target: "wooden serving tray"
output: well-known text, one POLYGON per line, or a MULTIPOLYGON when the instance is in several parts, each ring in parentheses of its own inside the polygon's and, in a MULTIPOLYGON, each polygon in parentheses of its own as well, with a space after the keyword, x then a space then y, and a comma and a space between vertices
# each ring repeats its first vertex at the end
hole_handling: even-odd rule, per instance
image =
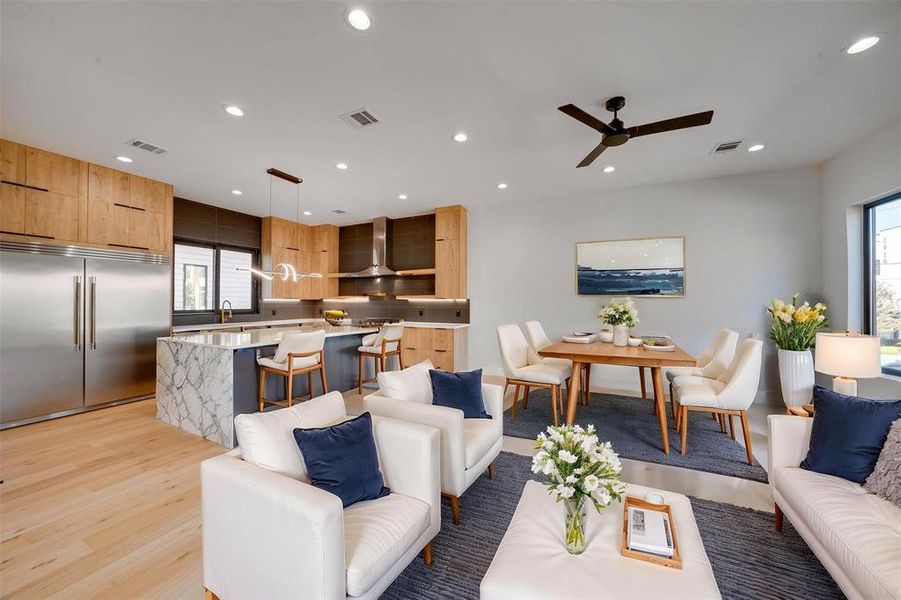
POLYGON ((669 505, 665 504, 661 505, 652 503, 636 497, 627 496, 623 503, 623 522, 620 553, 624 556, 676 569, 682 569, 682 564, 679 541, 676 531, 676 524, 669 505), (631 507, 664 512, 668 515, 673 543, 674 555, 669 558, 648 553, 630 550, 627 546, 628 534, 628 511, 631 507))

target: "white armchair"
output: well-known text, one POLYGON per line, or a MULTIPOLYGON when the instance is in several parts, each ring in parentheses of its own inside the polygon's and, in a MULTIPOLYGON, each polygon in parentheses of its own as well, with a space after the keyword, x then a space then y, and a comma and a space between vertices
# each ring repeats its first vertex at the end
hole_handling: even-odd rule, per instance
POLYGON ((392 490, 387 497, 355 503, 343 510, 341 499, 310 484, 292 432, 294 428, 327 426, 347 419, 342 394, 334 392, 293 407, 235 417, 239 448, 201 463, 203 554, 203 580, 209 595, 225 599, 259 598, 376 599, 421 551, 427 565, 431 563, 431 541, 440 529, 439 433, 431 427, 373 416, 373 431, 385 484, 392 490))
POLYGON ((486 470, 493 479, 493 462, 501 451, 503 434, 503 394, 500 385, 482 384, 483 401, 491 419, 464 419, 462 410, 432 404, 432 391, 428 370, 434 367, 428 360, 401 371, 378 373, 379 391, 363 398, 364 408, 371 414, 424 424, 440 430, 441 492, 450 500, 454 524, 458 526, 461 520, 459 498, 486 470))
POLYGON ((699 411, 728 416, 731 435, 735 439, 734 416, 740 416, 746 449, 748 464, 753 465, 753 456, 749 425, 746 411, 755 399, 758 388, 761 368, 763 343, 759 340, 746 339, 741 345, 730 366, 715 379, 689 375, 677 376, 673 381, 675 396, 680 408, 681 453, 685 454, 687 450, 687 431, 688 411, 699 411))

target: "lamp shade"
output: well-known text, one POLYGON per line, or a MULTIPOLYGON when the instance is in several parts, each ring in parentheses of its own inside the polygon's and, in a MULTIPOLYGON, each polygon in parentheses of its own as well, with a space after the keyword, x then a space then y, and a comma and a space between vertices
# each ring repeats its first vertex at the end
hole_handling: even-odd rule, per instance
POLYGON ((878 337, 851 333, 817 333, 816 338, 815 370, 828 375, 852 378, 871 378, 881 376, 880 345, 878 337))

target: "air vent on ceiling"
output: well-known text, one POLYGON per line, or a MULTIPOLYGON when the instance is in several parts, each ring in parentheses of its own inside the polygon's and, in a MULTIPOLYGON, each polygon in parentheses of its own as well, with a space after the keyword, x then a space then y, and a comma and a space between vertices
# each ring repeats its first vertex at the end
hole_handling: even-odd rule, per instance
POLYGON ((378 124, 380 120, 371 113, 371 112, 364 108, 361 108, 356 110, 340 115, 341 119, 353 127, 358 129, 378 124))
POLYGON ((347 214, 347 211, 340 209, 336 209, 332 211, 335 214, 342 215, 347 214))
POLYGON ((719 143, 709 154, 721 154, 730 152, 736 150, 743 142, 743 140, 734 141, 719 143))
POLYGON ((147 142, 139 139, 133 139, 126 142, 127 146, 134 147, 156 154, 161 154, 166 152, 167 150, 161 147, 147 142))

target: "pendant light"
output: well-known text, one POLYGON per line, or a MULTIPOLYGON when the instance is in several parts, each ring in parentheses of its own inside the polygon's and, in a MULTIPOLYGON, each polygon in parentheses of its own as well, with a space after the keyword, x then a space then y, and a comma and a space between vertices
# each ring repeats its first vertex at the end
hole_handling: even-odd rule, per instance
MULTIPOLYGON (((267 280, 272 280, 276 277, 280 277, 282 281, 288 281, 289 279, 296 282, 303 278, 323 278, 322 274, 313 272, 309 273, 299 273, 291 263, 278 263, 270 272, 252 268, 238 267, 237 271, 248 271, 255 275, 267 280)), ((272 178, 275 177, 288 181, 296 186, 296 223, 300 226, 300 186, 302 179, 274 168, 271 168, 266 171, 269 176, 269 217, 272 218, 272 178)))

